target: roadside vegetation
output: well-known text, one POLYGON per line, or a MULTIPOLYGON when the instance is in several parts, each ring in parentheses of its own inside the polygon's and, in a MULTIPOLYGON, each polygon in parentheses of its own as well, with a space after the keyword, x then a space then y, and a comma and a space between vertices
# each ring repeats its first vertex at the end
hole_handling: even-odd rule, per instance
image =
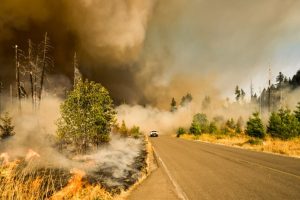
POLYGON ((195 114, 190 126, 185 128, 181 127, 178 128, 176 136, 186 139, 198 140, 240 147, 269 152, 284 154, 292 156, 300 156, 300 122, 299 118, 300 108, 300 101, 297 107, 294 111, 287 109, 280 109, 276 112, 272 112, 270 116, 267 125, 263 123, 258 112, 253 113, 245 123, 241 117, 235 121, 233 118, 226 120, 222 117, 216 117, 209 121, 205 113, 199 113, 195 114))
MULTIPOLYGON (((48 95, 58 95, 46 85, 48 68, 54 67, 50 52, 49 38, 46 32, 43 43, 36 46, 29 40, 27 52, 21 50, 17 44, 15 48, 16 70, 17 99, 13 99, 12 92, 13 88, 11 86, 11 105, 2 106, 0 98, 0 199, 51 199, 55 200, 72 199, 101 199, 106 200, 113 199, 131 187, 147 173, 147 148, 146 139, 138 126, 127 127, 124 120, 119 126, 117 122, 115 107, 108 90, 99 83, 83 80, 78 68, 76 52, 74 58, 74 83, 72 89, 64 89, 64 100, 60 106, 60 116, 56 123, 56 127, 52 130, 41 130, 48 126, 43 126, 39 114, 46 106, 48 95), (22 147, 15 157, 11 144, 22 147), (8 112, 2 114, 2 110, 10 110, 15 111, 13 119, 8 112), (26 137, 31 138, 41 146, 36 148, 26 137), (21 130, 23 126, 30 127, 30 133, 21 130), (20 123, 23 110, 27 118, 20 123), (26 110, 29 104, 29 111, 26 110)), ((47 125, 55 126, 54 122, 46 120, 47 125)))

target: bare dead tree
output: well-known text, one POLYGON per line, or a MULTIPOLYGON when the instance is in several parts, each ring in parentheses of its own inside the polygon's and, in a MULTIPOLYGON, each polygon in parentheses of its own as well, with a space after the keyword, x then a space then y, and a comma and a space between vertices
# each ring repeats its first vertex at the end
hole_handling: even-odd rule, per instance
POLYGON ((16 67, 15 65, 16 69, 16 84, 17 92, 17 96, 19 103, 19 110, 21 110, 21 97, 20 82, 20 69, 18 57, 18 45, 15 45, 15 63, 16 67))
POLYGON ((41 102, 42 94, 44 85, 45 75, 47 66, 52 63, 52 59, 47 55, 49 51, 50 47, 51 49, 50 43, 47 32, 46 31, 44 38, 44 40, 42 44, 43 45, 43 49, 42 54, 43 52, 42 59, 42 65, 40 81, 40 89, 38 97, 39 99, 39 105, 41 102))
POLYGON ((74 76, 73 86, 75 89, 76 84, 82 79, 82 76, 78 68, 78 61, 76 52, 75 51, 74 56, 73 62, 74 76))
POLYGON ((32 43, 30 39, 28 41, 28 63, 29 71, 30 87, 31 91, 32 105, 33 110, 35 106, 33 105, 35 104, 34 97, 34 89, 33 76, 33 72, 32 57, 32 43))

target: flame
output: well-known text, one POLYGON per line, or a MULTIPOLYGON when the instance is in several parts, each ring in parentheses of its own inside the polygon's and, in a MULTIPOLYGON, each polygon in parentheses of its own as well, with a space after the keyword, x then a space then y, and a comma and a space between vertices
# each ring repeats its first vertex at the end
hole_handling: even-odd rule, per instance
POLYGON ((2 163, 2 165, 8 165, 9 163, 9 157, 8 153, 4 152, 6 153, 2 153, 0 156, 0 159, 3 160, 2 163))
POLYGON ((25 160, 28 161, 29 161, 35 158, 40 158, 40 155, 36 152, 31 149, 29 149, 25 157, 25 160))
POLYGON ((69 181, 68 185, 65 187, 60 191, 52 196, 51 200, 62 200, 67 198, 65 197, 73 197, 78 191, 82 189, 84 182, 82 181, 83 177, 87 174, 83 171, 75 168, 70 170, 70 173, 74 175, 73 176, 69 181))

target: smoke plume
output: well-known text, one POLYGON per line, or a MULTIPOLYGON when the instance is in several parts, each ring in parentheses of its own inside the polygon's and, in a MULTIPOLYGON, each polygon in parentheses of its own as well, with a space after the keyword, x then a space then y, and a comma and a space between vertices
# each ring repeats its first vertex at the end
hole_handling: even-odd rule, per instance
POLYGON ((227 1, 195 1, 167 0, 163 1, 149 0, 142 1, 136 0, 79 0, 75 2, 71 0, 60 1, 32 0, 2 0, 0 10, 0 53, 1 79, 5 79, 6 85, 14 79, 13 65, 14 61, 13 44, 19 44, 24 51, 27 47, 27 39, 32 38, 36 43, 42 40, 43 33, 48 32, 54 48, 52 52, 56 67, 50 73, 63 74, 71 78, 73 70, 72 65, 73 53, 77 52, 79 60, 79 65, 84 77, 100 82, 111 91, 116 103, 149 104, 165 108, 169 99, 190 92, 195 96, 215 95, 220 96, 231 96, 233 88, 238 84, 248 91, 251 79, 254 80, 256 92, 267 83, 268 65, 273 66, 276 72, 288 65, 288 73, 294 73, 299 62, 296 56, 290 57, 298 51, 294 46, 300 43, 299 1, 264 0, 246 1, 231 0, 227 1))

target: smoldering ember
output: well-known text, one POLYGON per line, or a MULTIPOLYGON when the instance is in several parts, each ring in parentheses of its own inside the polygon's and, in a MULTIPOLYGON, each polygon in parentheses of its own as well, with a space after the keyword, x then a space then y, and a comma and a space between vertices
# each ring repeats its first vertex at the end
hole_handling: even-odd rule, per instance
POLYGON ((11 200, 43 199, 52 200, 80 199, 91 200, 127 199, 131 200, 180 199, 300 199, 300 22, 300 1, 292 0, 288 1, 274 0, 247 1, 171 0, 160 1, 156 0, 77 0, 52 1, 42 0, 0 0, 0 199, 11 200))

